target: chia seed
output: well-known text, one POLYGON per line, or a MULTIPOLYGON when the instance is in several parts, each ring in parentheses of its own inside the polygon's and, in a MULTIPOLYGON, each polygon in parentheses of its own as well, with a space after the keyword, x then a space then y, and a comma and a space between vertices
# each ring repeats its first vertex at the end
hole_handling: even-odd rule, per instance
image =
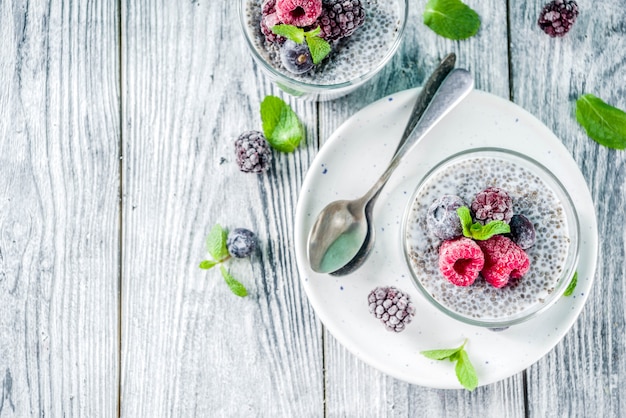
POLYGON ((410 266, 422 287, 442 306, 465 317, 481 320, 501 320, 520 313, 545 302, 553 291, 563 271, 571 241, 568 232, 567 222, 563 206, 556 194, 542 179, 525 167, 504 159, 488 156, 483 156, 450 163, 428 178, 416 195, 409 212, 405 237, 410 266), (476 194, 488 187, 501 187, 512 197, 514 213, 523 214, 538 227, 535 245, 526 251, 530 261, 530 270, 520 279, 513 279, 503 288, 497 289, 488 284, 480 275, 470 287, 461 287, 451 284, 443 277, 438 268, 438 251, 441 241, 429 234, 426 223, 429 204, 442 195, 451 194, 459 196, 466 201, 471 201, 476 194))

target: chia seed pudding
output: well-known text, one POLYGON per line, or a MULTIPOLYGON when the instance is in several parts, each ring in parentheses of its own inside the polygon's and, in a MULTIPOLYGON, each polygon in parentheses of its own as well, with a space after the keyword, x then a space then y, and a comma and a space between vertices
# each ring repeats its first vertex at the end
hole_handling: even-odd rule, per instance
POLYGON ((405 2, 397 0, 361 0, 365 11, 365 22, 348 37, 331 42, 332 51, 323 61, 304 74, 295 74, 285 69, 281 62, 278 44, 267 42, 260 26, 263 0, 244 0, 245 24, 249 39, 258 54, 277 71, 289 79, 304 83, 325 86, 336 85, 353 81, 361 78, 365 79, 377 71, 379 66, 384 63, 395 49, 403 28, 405 17, 405 2))
POLYGON ((502 156, 488 152, 481 155, 467 156, 461 159, 455 158, 432 172, 418 188, 407 213, 404 236, 407 259, 418 286, 439 305, 457 317, 478 323, 485 322, 498 323, 521 317, 541 309, 552 301, 573 274, 577 243, 577 219, 568 220, 568 209, 564 206, 563 199, 555 189, 558 185, 549 185, 536 173, 538 167, 531 167, 530 162, 520 157, 502 156), (496 187, 506 190, 512 200, 514 213, 525 215, 534 225, 536 232, 536 243, 530 248, 525 250, 530 260, 530 269, 521 279, 512 279, 503 288, 495 288, 485 281, 480 275, 472 285, 464 287, 454 285, 444 278, 438 267, 439 248, 442 241, 428 233, 426 217, 430 204, 444 194, 458 195, 469 204, 477 193, 489 187, 496 187))

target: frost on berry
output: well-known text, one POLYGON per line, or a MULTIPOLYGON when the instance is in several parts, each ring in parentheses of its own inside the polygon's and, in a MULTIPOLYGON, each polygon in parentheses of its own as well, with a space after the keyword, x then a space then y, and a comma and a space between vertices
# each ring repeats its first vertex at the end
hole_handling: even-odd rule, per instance
POLYGON ((236 228, 228 233, 227 241, 226 245, 230 255, 237 258, 244 258, 250 256, 254 251, 256 247, 256 235, 251 231, 244 228, 236 228))
POLYGON ((409 295, 394 287, 377 287, 370 292, 368 296, 369 311, 384 324, 387 330, 397 332, 403 331, 410 322, 415 313, 415 309, 412 303, 409 295))
POLYGON ((477 220, 485 224, 494 220, 509 222, 513 214, 512 201, 507 192, 502 189, 495 187, 490 187, 476 195, 471 205, 471 209, 474 213, 477 220))
POLYGON ((554 0, 551 2, 546 4, 543 8, 540 14, 537 22, 540 28, 547 34, 552 37, 562 37, 570 30, 576 19, 579 13, 578 6, 574 0, 554 0))
POLYGON ((282 23, 299 27, 306 27, 313 24, 321 14, 322 10, 322 0, 276 0, 276 5, 275 5, 277 16, 282 23))
POLYGON ((525 250, 533 246, 536 240, 536 232, 533 224, 525 215, 517 214, 511 218, 510 224, 510 235, 512 240, 521 248, 525 250))
POLYGON ((429 233, 442 240, 446 240, 461 236, 463 232, 462 224, 456 210, 460 207, 466 205, 462 198, 454 195, 443 195, 432 203, 428 210, 426 222, 429 233))
POLYGON ((323 4, 321 14, 316 23, 320 27, 321 31, 320 36, 329 41, 336 40, 349 36, 358 28, 362 25, 365 19, 365 10, 362 4, 361 0, 326 0, 323 4))
POLYGON ((235 141, 235 153, 238 166, 242 172, 253 173, 260 173, 266 171, 269 167, 272 155, 270 146, 262 133, 258 131, 248 131, 241 134, 235 141))
POLYGON ((439 251, 439 270, 446 279, 453 284, 459 286, 468 286, 474 283, 480 272, 483 267, 485 261, 483 253, 477 243, 471 239, 464 237, 445 241, 441 244, 439 251))
POLYGON ((488 240, 477 242, 484 254, 485 261, 481 274, 487 282, 497 288, 503 287, 508 283, 510 279, 518 279, 528 272, 530 265, 530 261, 525 251, 518 246, 510 239, 501 235, 496 235, 488 240))

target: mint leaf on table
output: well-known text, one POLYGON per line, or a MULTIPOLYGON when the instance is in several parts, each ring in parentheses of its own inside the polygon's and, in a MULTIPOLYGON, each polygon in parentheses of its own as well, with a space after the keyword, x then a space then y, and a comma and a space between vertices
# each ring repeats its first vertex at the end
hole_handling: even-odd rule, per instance
POLYGON ((449 349, 441 349, 422 351, 421 354, 433 360, 444 360, 448 359, 452 362, 456 362, 455 371, 459 383, 468 390, 473 391, 478 385, 478 378, 475 370, 464 348, 467 342, 467 338, 460 347, 449 349))
POLYGON ((429 0, 426 5, 423 15, 423 23, 439 35, 452 40, 462 40, 471 37, 477 33, 481 25, 480 18, 476 12, 460 0, 429 0))
POLYGON ((576 287, 578 279, 578 275, 577 271, 576 271, 573 276, 564 293, 563 296, 571 296, 573 293, 576 287))
POLYGON ((278 97, 274 96, 267 96, 261 103, 261 108, 260 110, 262 122, 263 132, 269 144, 274 148, 283 152, 290 152, 294 151, 304 137, 304 128, 298 117, 288 104, 278 97))
POLYGON ((223 277, 229 288, 234 294, 240 297, 244 297, 248 295, 246 288, 229 273, 223 265, 220 265, 220 269, 223 277))
POLYGON ((626 112, 623 111, 606 103, 601 99, 591 94, 585 94, 578 99, 576 103, 576 118, 578 122, 585 130, 588 136, 600 144, 607 147, 615 149, 626 149, 626 112))
POLYGON ((218 223, 212 229, 207 237, 206 242, 207 250, 212 257, 218 262, 219 262, 229 257, 229 255, 226 243, 227 239, 227 231, 222 228, 218 223))
POLYGON ((206 270, 210 269, 216 265, 218 264, 218 262, 214 260, 204 260, 199 264, 199 268, 202 269, 206 270))
POLYGON ((464 237, 471 238, 477 240, 487 240, 497 234, 505 234, 510 232, 510 226, 506 222, 495 220, 483 225, 478 222, 473 222, 469 208, 465 206, 460 206, 456 211, 460 219, 464 237))

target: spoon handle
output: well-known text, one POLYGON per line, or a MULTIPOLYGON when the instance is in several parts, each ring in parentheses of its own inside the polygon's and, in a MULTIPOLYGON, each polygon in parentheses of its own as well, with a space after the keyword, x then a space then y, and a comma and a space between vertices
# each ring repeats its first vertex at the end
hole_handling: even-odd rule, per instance
POLYGON ((447 76, 437 91, 434 97, 421 117, 417 122, 413 130, 406 140, 396 152, 385 172, 366 194, 361 198, 363 202, 371 201, 367 204, 372 206, 374 201, 405 154, 415 145, 440 121, 470 93, 473 88, 474 82, 470 73, 463 69, 454 69, 447 76))

